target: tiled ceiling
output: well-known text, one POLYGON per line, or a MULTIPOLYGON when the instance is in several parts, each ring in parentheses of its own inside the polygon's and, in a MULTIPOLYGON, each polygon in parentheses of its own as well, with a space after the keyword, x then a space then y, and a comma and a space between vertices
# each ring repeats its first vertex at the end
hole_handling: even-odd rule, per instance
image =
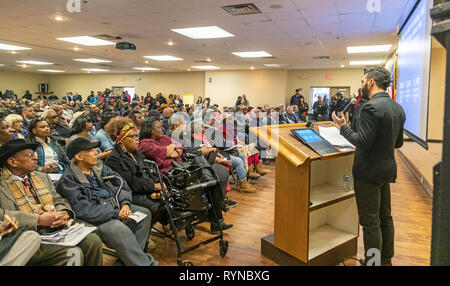
POLYGON ((82 73, 81 68, 106 68, 114 72, 135 72, 131 68, 148 66, 159 68, 162 72, 185 71, 198 61, 211 59, 210 63, 224 70, 249 69, 253 65, 256 69, 265 68, 263 64, 279 64, 288 69, 337 68, 343 65, 348 66, 349 60, 386 58, 386 55, 348 55, 345 48, 350 45, 396 44, 396 32, 416 0, 381 0, 381 13, 371 13, 367 11, 367 0, 256 0, 252 1, 226 0, 93 0, 83 1, 81 13, 69 13, 66 9, 66 0, 1 0, 0 5, 0 42, 25 46, 33 49, 15 53, 0 51, 0 70, 37 71, 36 66, 25 68, 16 66, 16 61, 33 59, 54 62, 55 66, 46 66, 45 69, 61 69, 69 73, 82 73), (59 37, 93 36, 103 34, 126 38, 137 46, 137 51, 117 51, 114 46, 92 47, 77 46, 83 50, 74 52, 74 44, 55 40, 59 37), (194 40, 175 33, 170 29, 216 25, 236 36, 232 38, 194 40), (253 3, 264 13, 232 17, 221 6, 249 3, 253 3), (273 55, 274 59, 245 59, 234 56, 230 52, 264 50, 273 55), (144 55, 167 55, 182 57, 185 61, 171 62, 158 62, 150 60, 146 65, 144 55), (90 58, 94 57, 113 61, 105 65, 87 64, 72 61, 76 58, 90 58), (57 23, 53 18, 57 13, 68 19, 57 23), (330 60, 313 60, 318 56, 330 56, 330 60), (168 45, 168 41, 174 41, 173 47, 168 45))

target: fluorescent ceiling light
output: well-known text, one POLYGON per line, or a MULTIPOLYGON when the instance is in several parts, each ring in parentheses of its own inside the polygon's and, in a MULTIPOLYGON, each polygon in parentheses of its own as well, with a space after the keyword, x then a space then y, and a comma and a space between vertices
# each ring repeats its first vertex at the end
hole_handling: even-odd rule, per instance
POLYGON ((90 68, 84 68, 86 69, 82 69, 80 70, 85 71, 100 72, 108 72, 109 70, 100 69, 90 68))
POLYGON ((219 67, 210 65, 207 65, 203 66, 191 66, 192 68, 206 70, 210 69, 212 70, 216 69, 220 69, 219 67))
POLYGON ((231 53, 233 54, 240 57, 249 58, 258 58, 267 57, 271 57, 273 56, 264 51, 253 51, 251 52, 235 52, 231 53))
POLYGON ((62 73, 66 71, 58 70, 37 70, 41 72, 57 73, 62 73))
POLYGON ((264 66, 269 67, 281 67, 281 65, 277 64, 264 64, 264 66))
POLYGON ((137 70, 146 71, 154 71, 159 70, 161 69, 149 67, 134 67, 133 69, 137 70))
POLYGON ((38 61, 34 61, 30 60, 31 61, 16 61, 19 63, 34 65, 53 65, 53 63, 45 62, 38 61))
POLYGON ((4 66, 4 64, 0 64, 0 66, 4 66))
POLYGON ((103 40, 88 36, 82 36, 78 37, 74 37, 58 38, 56 39, 59 40, 77 44, 88 46, 100 46, 111 45, 115 45, 115 43, 113 42, 103 40))
POLYGON ((172 31, 176 32, 185 36, 189 37, 193 39, 206 39, 219 38, 234 37, 234 35, 216 26, 208 26, 206 27, 196 27, 192 28, 176 29, 172 29, 172 31))
POLYGON ((0 43, 0 50, 19 51, 17 50, 29 50, 32 48, 29 48, 17 46, 5 44, 0 43))
POLYGON ((387 45, 381 45, 365 46, 361 46, 347 47, 347 50, 349 54, 356 53, 367 53, 382 52, 386 52, 390 50, 392 46, 391 44, 387 45))
POLYGON ((184 59, 168 55, 162 55, 160 56, 144 56, 144 58, 146 58, 159 61, 180 61, 184 59))
POLYGON ((350 65, 354 66, 357 65, 379 65, 381 64, 383 60, 368 60, 364 61, 350 61, 350 65))
POLYGON ((93 58, 89 58, 87 59, 74 59, 74 61, 77 61, 91 63, 109 63, 113 61, 104 60, 93 58))

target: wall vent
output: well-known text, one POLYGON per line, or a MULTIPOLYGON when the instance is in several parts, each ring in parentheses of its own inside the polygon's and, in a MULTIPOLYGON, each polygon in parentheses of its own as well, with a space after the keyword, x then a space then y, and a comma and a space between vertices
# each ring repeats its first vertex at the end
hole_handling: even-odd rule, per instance
POLYGON ((248 4, 239 4, 235 5, 223 6, 222 8, 232 15, 235 16, 248 15, 253 14, 257 14, 262 13, 261 11, 255 4, 251 3, 246 3, 248 4))

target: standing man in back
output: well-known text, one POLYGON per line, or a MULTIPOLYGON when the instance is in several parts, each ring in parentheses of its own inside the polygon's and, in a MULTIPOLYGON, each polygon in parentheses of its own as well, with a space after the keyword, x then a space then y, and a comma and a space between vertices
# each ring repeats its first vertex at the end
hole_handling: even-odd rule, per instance
POLYGON ((299 92, 303 90, 300 88, 295 90, 295 94, 291 97, 290 104, 291 106, 294 105, 298 106, 299 110, 301 106, 301 102, 300 100, 302 97, 304 101, 304 96, 299 93, 299 92))
POLYGON ((406 118, 403 108, 390 97, 386 90, 391 84, 391 74, 385 68, 375 67, 369 69, 362 79, 362 97, 368 101, 362 107, 354 130, 347 125, 343 113, 339 112, 340 118, 334 112, 332 118, 341 128, 340 133, 356 147, 353 169, 353 174, 355 181, 354 186, 360 222, 363 228, 365 259, 360 262, 364 265, 373 254, 368 250, 377 249, 381 254, 381 265, 387 266, 392 265, 391 261, 394 255, 394 226, 391 214, 391 206, 390 183, 395 183, 397 176, 397 169, 394 152, 395 148, 400 148, 403 144, 403 129, 406 118))

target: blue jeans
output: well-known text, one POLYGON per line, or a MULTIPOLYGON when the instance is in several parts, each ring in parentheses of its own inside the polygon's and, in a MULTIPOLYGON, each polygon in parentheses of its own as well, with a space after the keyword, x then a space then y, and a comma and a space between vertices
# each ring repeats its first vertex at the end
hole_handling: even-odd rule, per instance
POLYGON ((241 155, 238 156, 238 157, 230 155, 230 159, 232 163, 232 165, 236 170, 238 178, 241 181, 246 179, 246 174, 244 164, 244 157, 241 155))

